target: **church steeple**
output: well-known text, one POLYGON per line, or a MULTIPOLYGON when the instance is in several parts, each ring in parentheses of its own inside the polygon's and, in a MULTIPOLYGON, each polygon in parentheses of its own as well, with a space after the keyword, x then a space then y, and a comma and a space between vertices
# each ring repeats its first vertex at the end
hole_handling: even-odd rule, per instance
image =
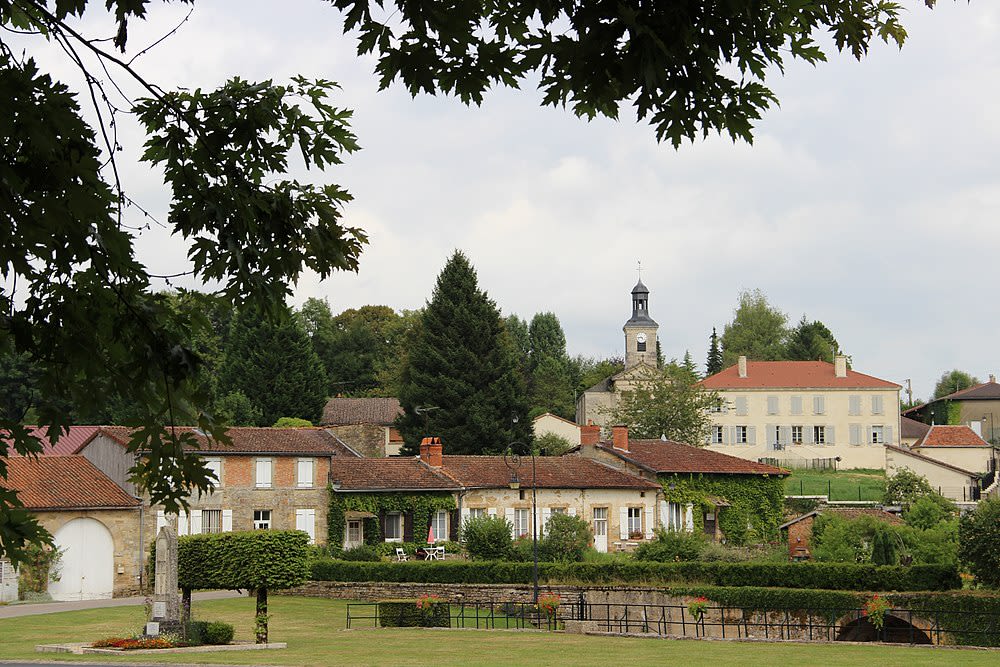
POLYGON ((632 302, 632 316, 625 324, 623 328, 625 335, 625 366, 628 368, 643 362, 652 366, 657 365, 656 345, 658 325, 649 315, 649 289, 642 283, 641 277, 631 292, 632 302))

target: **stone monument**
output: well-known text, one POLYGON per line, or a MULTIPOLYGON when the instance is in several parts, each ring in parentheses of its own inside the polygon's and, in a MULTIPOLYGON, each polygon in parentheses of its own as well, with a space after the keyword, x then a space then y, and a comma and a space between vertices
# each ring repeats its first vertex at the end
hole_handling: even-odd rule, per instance
POLYGON ((156 539, 154 591, 150 621, 147 625, 147 634, 154 635, 162 632, 173 631, 180 628, 180 606, 178 594, 178 548, 177 533, 171 525, 161 527, 156 539))

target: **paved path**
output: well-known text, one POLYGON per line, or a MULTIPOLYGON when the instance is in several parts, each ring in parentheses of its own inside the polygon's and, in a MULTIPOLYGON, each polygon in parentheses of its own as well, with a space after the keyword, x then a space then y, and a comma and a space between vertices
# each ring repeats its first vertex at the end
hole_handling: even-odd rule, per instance
MULTIPOLYGON (((123 598, 66 602, 55 602, 20 604, 0 606, 0 619, 61 612, 123 606, 144 605, 146 597, 127 597, 123 598)), ((233 591, 207 591, 193 593, 193 601, 242 597, 246 595, 233 591)))

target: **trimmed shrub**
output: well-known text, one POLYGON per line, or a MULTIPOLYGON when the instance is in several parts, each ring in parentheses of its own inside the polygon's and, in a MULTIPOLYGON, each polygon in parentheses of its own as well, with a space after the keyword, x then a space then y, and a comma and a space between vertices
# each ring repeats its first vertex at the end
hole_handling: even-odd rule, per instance
POLYGON ((513 549, 511 534, 512 527, 509 521, 502 517, 491 517, 487 516, 471 519, 465 523, 462 529, 462 536, 465 542, 465 549, 471 559, 478 560, 503 560, 511 557, 513 549))
MULTIPOLYGON (((634 584, 698 584, 720 586, 746 586, 861 591, 935 591, 960 589, 962 582, 954 565, 883 566, 831 563, 764 563, 604 561, 572 563, 539 563, 540 580, 548 584, 586 584, 609 585, 634 584)), ((311 577, 315 580, 354 582, 375 581, 429 583, 494 583, 529 584, 532 580, 532 563, 492 561, 478 562, 458 561, 446 562, 362 563, 329 560, 313 563, 311 577)))
POLYGON ((362 561, 375 562, 381 560, 381 554, 377 548, 367 545, 360 545, 341 552, 340 559, 347 561, 362 561))
POLYGON ((433 603, 420 607, 416 599, 407 599, 405 600, 385 600, 378 603, 380 626, 385 627, 450 627, 450 607, 447 602, 433 603))
POLYGON ((642 543, 636 550, 635 555, 636 560, 663 562, 694 561, 698 560, 706 544, 704 537, 699 533, 691 533, 679 531, 666 531, 661 529, 657 531, 656 540, 642 543))
POLYGON ((193 645, 205 644, 205 632, 208 622, 204 621, 189 621, 186 626, 186 638, 189 643, 193 645))
POLYGON ((203 635, 205 644, 214 645, 222 645, 231 643, 234 636, 234 626, 223 622, 210 622, 205 625, 203 635))
POLYGON ((593 535, 589 524, 585 519, 567 514, 556 513, 551 515, 545 527, 546 533, 539 545, 539 556, 541 560, 559 562, 571 562, 582 561, 585 552, 593 540, 593 535))

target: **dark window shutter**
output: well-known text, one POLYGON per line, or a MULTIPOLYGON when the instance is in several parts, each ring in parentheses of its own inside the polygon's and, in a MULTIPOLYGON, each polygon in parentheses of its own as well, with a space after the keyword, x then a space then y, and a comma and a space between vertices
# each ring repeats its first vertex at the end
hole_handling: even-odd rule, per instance
POLYGON ((378 520, 382 537, 384 538, 386 534, 386 515, 385 511, 380 510, 378 516, 378 520))
POLYGON ((453 542, 458 542, 459 513, 458 510, 451 510, 449 518, 449 540, 453 542))
POLYGON ((404 512, 404 525, 403 538, 404 542, 413 542, 413 512, 404 512))

